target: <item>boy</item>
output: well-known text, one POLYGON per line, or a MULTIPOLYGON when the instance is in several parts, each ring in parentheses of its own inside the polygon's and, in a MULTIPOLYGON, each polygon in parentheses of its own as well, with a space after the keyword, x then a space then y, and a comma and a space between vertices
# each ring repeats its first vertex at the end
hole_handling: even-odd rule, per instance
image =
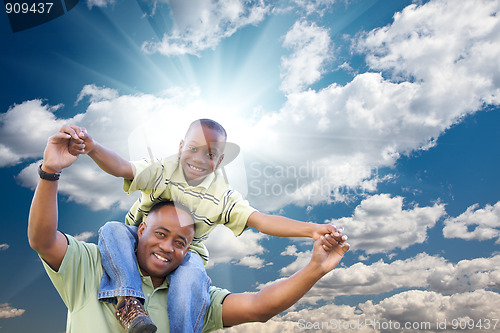
MULTIPOLYGON (((167 307, 172 332, 200 332, 203 318, 209 299, 207 291, 210 281, 203 266, 208 260, 208 252, 203 242, 217 224, 222 224, 231 229, 237 237, 249 226, 267 234, 282 237, 310 237, 316 240, 326 234, 331 234, 341 243, 347 238, 337 233, 334 226, 296 221, 283 217, 264 214, 257 211, 238 193, 232 190, 227 184, 218 168, 223 159, 227 135, 223 127, 215 121, 208 119, 200 119, 192 123, 188 129, 184 139, 180 143, 178 155, 155 162, 149 161, 129 162, 94 141, 83 128, 73 127, 82 141, 71 141, 70 150, 75 154, 88 154, 104 171, 115 176, 124 178, 124 189, 128 194, 141 189, 141 195, 126 216, 126 224, 138 226, 144 219, 155 202, 167 199, 180 202, 191 210, 196 221, 196 233, 185 261, 170 276, 170 280, 167 307)), ((117 308, 120 317, 140 318, 139 322, 148 327, 152 326, 140 304, 144 298, 134 253, 137 236, 124 224, 117 222, 109 222, 100 229, 99 246, 105 271, 98 295, 100 300, 114 302, 116 297, 120 298, 117 308), (129 306, 134 315, 124 313, 129 306)), ((164 249, 164 255, 154 254, 159 263, 169 261, 168 249, 164 249)), ((130 331, 138 332, 137 328, 142 325, 124 321, 124 327, 130 331)))

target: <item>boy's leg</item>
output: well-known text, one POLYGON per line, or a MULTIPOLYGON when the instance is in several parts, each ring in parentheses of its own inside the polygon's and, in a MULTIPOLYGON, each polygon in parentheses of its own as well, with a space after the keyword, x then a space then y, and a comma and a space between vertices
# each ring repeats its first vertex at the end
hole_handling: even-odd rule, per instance
POLYGON ((135 250, 137 243, 137 227, 124 224, 120 222, 109 222, 100 228, 98 245, 101 255, 101 261, 105 271, 102 278, 98 294, 98 299, 104 302, 117 303, 117 296, 129 296, 136 297, 144 303, 144 295, 142 291, 142 281, 138 270, 135 250))
POLYGON ((209 289, 211 281, 206 272, 201 258, 195 253, 188 252, 183 262, 174 272, 169 275, 169 289, 167 299, 167 309, 170 325, 170 329, 172 333, 185 332, 202 332, 203 320, 206 310, 210 302, 209 289))

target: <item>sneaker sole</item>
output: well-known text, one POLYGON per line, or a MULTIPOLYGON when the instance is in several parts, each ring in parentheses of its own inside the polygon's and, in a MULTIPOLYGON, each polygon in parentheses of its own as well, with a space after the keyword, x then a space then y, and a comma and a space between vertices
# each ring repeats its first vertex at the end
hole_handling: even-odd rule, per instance
POLYGON ((143 316, 137 318, 132 322, 128 331, 128 333, 153 333, 157 332, 157 328, 154 324, 149 317, 143 316))

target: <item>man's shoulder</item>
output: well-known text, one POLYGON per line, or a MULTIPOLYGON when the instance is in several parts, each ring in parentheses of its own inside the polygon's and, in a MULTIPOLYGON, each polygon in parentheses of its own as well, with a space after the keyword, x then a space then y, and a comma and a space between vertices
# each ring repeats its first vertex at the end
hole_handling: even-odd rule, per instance
MULTIPOLYGON (((93 243, 89 243, 78 239, 70 235, 65 234, 68 242, 68 246, 60 268, 58 272, 71 270, 68 266, 76 266, 80 270, 88 270, 92 269, 98 274, 102 274, 101 256, 97 245, 93 243)), ((72 271, 76 271, 73 268, 72 271)))

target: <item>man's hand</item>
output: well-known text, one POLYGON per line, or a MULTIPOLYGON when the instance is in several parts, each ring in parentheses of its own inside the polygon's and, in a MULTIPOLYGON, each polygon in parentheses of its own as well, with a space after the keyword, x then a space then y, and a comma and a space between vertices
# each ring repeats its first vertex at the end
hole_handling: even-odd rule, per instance
POLYGON ((320 270, 325 274, 329 272, 335 268, 341 260, 345 253, 349 250, 350 246, 348 243, 345 243, 347 236, 341 234, 341 230, 336 228, 335 234, 337 235, 335 237, 330 234, 326 234, 320 237, 314 244, 313 250, 313 254, 311 260, 311 264, 318 265, 320 270), (340 237, 340 241, 336 240, 340 237))
POLYGON ((62 171, 62 169, 66 168, 73 164, 77 160, 77 155, 71 154, 69 150, 69 144, 70 140, 80 140, 75 129, 76 126, 63 126, 57 133, 49 138, 44 153, 44 158, 42 167, 45 172, 52 173, 58 173, 62 171))
POLYGON ((70 127, 74 130, 77 135, 77 138, 72 137, 69 144, 69 150, 71 154, 76 155, 85 154, 89 154, 95 147, 96 143, 93 139, 87 132, 86 128, 70 125, 70 127))

